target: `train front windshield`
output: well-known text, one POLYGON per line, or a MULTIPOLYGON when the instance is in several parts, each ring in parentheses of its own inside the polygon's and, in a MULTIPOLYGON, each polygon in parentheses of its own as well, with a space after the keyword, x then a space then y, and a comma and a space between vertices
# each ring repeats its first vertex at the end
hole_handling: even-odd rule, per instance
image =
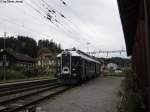
POLYGON ((71 59, 70 58, 70 54, 62 54, 62 67, 70 67, 70 63, 71 59))
POLYGON ((71 54, 69 53, 63 53, 61 59, 61 63, 62 61, 61 66, 62 72, 63 74, 67 74, 71 73, 71 54))

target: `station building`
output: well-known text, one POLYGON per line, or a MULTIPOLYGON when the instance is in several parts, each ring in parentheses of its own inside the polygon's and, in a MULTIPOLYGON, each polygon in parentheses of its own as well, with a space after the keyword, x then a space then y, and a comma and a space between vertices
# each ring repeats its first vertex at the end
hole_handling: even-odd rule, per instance
POLYGON ((36 62, 36 59, 33 58, 27 55, 19 53, 17 53, 13 51, 14 52, 7 50, 3 50, 3 48, 0 52, 0 68, 3 68, 5 65, 6 68, 10 68, 14 66, 25 67, 29 67, 27 68, 35 66, 36 62))
POLYGON ((150 1, 148 0, 118 0, 118 3, 120 14, 122 24, 122 28, 123 28, 126 45, 127 52, 128 56, 132 56, 132 65, 133 69, 136 74, 138 82, 138 85, 141 91, 143 96, 145 112, 150 112, 150 1))

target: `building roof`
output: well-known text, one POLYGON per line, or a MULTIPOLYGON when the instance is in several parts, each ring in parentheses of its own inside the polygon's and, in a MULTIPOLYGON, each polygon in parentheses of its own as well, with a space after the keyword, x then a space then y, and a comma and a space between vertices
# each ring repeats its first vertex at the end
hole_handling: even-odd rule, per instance
POLYGON ((132 55, 132 51, 134 43, 137 26, 139 12, 139 8, 140 0, 118 0, 118 4, 121 20, 124 33, 125 40, 126 44, 127 52, 128 55, 132 55))
POLYGON ((5 53, 6 53, 14 57, 17 61, 21 61, 26 62, 35 63, 37 61, 35 59, 25 54, 18 53, 7 50, 2 50, 1 52, 0 50, 0 55, 4 54, 5 53))
POLYGON ((70 53, 72 57, 73 56, 78 56, 82 58, 83 59, 94 62, 101 64, 101 62, 96 58, 87 54, 80 50, 72 49, 74 50, 70 49, 72 50, 67 49, 67 50, 61 52, 63 53, 58 54, 57 57, 62 57, 60 56, 64 53, 70 53))

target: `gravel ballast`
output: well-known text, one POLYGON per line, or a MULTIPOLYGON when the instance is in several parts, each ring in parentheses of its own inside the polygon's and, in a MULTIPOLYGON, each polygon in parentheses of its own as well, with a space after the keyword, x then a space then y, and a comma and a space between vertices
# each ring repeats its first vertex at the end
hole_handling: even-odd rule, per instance
POLYGON ((48 100, 38 106, 38 108, 37 112, 116 112, 116 105, 117 97, 117 93, 119 90, 121 84, 121 80, 124 78, 116 77, 108 77, 102 78, 104 77, 98 77, 86 83, 72 89, 60 95, 53 99, 48 100))

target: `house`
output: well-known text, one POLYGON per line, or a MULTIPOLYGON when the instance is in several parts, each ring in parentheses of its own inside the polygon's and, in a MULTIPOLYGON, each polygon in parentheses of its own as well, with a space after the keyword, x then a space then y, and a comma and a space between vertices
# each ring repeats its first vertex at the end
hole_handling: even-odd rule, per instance
POLYGON ((118 68, 117 64, 113 63, 108 63, 107 65, 107 69, 110 70, 116 70, 118 68))
POLYGON ((43 52, 39 54, 38 59, 38 65, 40 66, 44 66, 55 65, 56 63, 56 54, 51 52, 43 52))
POLYGON ((35 65, 36 61, 35 59, 27 55, 19 53, 13 52, 15 51, 3 50, 3 48, 0 52, 0 68, 4 67, 4 66, 8 68, 12 67, 13 66, 26 67, 30 67, 35 65))

